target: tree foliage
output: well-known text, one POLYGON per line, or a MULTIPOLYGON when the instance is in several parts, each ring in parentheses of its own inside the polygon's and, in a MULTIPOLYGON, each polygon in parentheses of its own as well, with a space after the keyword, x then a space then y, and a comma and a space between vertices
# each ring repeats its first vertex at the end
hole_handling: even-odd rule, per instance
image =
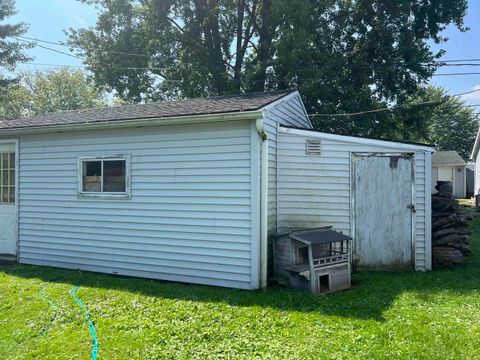
POLYGON ((0 118, 17 118, 21 116, 35 115, 67 110, 73 110, 106 106, 108 102, 105 94, 95 88, 93 84, 88 81, 84 73, 80 70, 70 70, 62 67, 61 69, 42 72, 23 73, 21 82, 9 86, 0 93, 0 118))
MULTIPOLYGON (((28 61, 29 57, 24 52, 30 45, 15 40, 16 37, 25 33, 28 28, 26 24, 22 23, 18 23, 14 24, 8 23, 7 19, 16 13, 14 0, 0 0, 0 70, 5 70, 10 71, 14 70, 17 64, 23 62, 28 61)), ((15 80, 5 78, 4 76, 0 75, 0 86, 5 86, 15 80)))
MULTIPOLYGON (((307 109, 311 113, 338 113, 353 112, 402 103, 411 98, 431 76, 437 67, 434 62, 442 53, 432 53, 428 41, 443 42, 440 32, 452 23, 462 30, 467 6, 467 0, 413 0, 183 0, 80 0, 89 3, 95 3, 101 11, 95 27, 68 31, 69 43, 85 57, 97 85, 113 90, 124 100, 130 102, 293 88, 298 88, 304 97, 307 109)), ((317 128, 325 131, 368 136, 382 136, 397 138, 407 135, 418 136, 416 129, 424 125, 416 123, 401 123, 402 118, 386 112, 355 117, 319 116, 314 118, 317 128)))
POLYGON ((430 102, 439 101, 435 104, 427 106, 415 115, 422 116, 428 124, 426 138, 425 140, 435 145, 438 150, 456 150, 462 158, 467 161, 470 157, 478 128, 478 120, 472 108, 467 106, 461 98, 457 97, 449 97, 444 89, 436 87, 430 86, 422 91, 413 102, 430 102))

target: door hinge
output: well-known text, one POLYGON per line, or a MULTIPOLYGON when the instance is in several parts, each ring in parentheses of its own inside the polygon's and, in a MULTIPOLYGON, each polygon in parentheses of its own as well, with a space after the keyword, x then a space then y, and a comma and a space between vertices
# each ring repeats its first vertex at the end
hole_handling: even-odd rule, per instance
POLYGON ((416 209, 414 204, 411 204, 407 205, 407 207, 408 208, 414 213, 416 213, 416 209))

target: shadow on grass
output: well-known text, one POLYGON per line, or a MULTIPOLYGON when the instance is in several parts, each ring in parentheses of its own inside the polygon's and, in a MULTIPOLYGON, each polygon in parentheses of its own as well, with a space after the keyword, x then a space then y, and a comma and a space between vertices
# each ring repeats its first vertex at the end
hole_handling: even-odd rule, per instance
POLYGON ((40 279, 45 282, 75 285, 82 284, 82 287, 120 291, 154 297, 202 302, 220 302, 235 306, 248 307, 252 306, 265 307, 284 311, 307 312, 315 312, 326 315, 360 319, 383 320, 384 311, 389 308, 398 296, 406 292, 414 292, 421 299, 427 301, 440 292, 450 291, 460 295, 467 294, 480 289, 480 219, 475 219, 474 233, 470 239, 473 253, 463 265, 451 270, 436 270, 428 273, 412 272, 369 272, 354 274, 352 290, 326 296, 314 295, 274 286, 265 291, 245 291, 197 285, 175 283, 102 274, 81 271, 15 264, 6 266, 0 266, 0 272, 22 278, 40 279))

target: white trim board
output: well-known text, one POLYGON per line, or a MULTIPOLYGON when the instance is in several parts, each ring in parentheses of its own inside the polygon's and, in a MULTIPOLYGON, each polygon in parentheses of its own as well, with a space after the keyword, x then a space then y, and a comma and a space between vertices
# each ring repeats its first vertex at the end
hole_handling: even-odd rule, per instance
POLYGON ((143 127, 167 125, 182 124, 192 124, 212 122, 216 122, 250 120, 255 120, 263 116, 262 110, 226 113, 187 116, 156 118, 117 120, 88 122, 69 124, 55 124, 49 125, 29 126, 13 128, 0 129, 0 136, 10 136, 14 135, 58 132, 75 131, 103 129, 143 127))
POLYGON ((331 134, 316 131, 295 129, 279 126, 279 132, 287 134, 299 135, 300 136, 311 137, 329 140, 359 144, 388 147, 397 149, 401 150, 418 151, 435 152, 435 148, 424 145, 419 145, 397 142, 390 141, 356 137, 343 135, 331 134))

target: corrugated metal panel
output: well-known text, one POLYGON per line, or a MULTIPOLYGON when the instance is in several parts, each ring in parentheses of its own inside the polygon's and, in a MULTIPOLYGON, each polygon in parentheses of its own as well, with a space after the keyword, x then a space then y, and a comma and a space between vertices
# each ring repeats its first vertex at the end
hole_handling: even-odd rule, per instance
POLYGON ((250 122, 232 122, 204 125, 174 126, 27 136, 21 137, 20 156, 19 221, 19 258, 22 263, 56 266, 171 280, 241 288, 256 288, 257 266, 252 259, 252 241, 258 241, 258 234, 252 232, 253 223, 260 221, 252 216, 252 132, 250 122), (77 198, 77 157, 95 155, 123 154, 131 156, 131 199, 77 198))
POLYGON ((300 128, 308 129, 312 128, 307 116, 300 96, 297 92, 280 100, 280 102, 269 109, 265 113, 264 121, 269 140, 269 178, 268 197, 269 201, 268 212, 268 227, 270 232, 276 232, 277 224, 277 137, 277 130, 278 124, 300 128))
MULTIPOLYGON (((322 154, 311 156, 305 154, 306 141, 307 137, 294 134, 279 133, 278 144, 278 212, 279 231, 286 231, 292 228, 330 226, 350 236, 352 226, 350 200, 351 196, 351 152, 406 152, 395 148, 393 144, 391 148, 351 143, 322 138, 322 154)), ((426 208, 429 198, 425 192, 427 187, 426 180, 426 175, 429 170, 425 168, 425 152, 415 152, 415 175, 416 187, 415 192, 417 213, 415 218, 416 268, 420 270, 430 269, 425 255, 429 253, 425 244, 429 242, 426 236, 426 208)))

